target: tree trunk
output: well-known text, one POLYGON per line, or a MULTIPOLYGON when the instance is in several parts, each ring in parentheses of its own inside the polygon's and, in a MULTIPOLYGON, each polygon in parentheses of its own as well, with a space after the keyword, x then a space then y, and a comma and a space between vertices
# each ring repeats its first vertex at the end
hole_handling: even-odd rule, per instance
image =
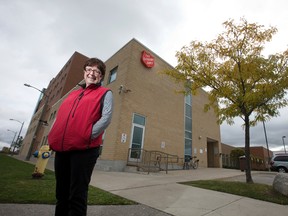
POLYGON ((253 181, 251 173, 251 168, 250 151, 250 125, 249 116, 245 116, 245 150, 246 168, 246 183, 253 183, 253 181))

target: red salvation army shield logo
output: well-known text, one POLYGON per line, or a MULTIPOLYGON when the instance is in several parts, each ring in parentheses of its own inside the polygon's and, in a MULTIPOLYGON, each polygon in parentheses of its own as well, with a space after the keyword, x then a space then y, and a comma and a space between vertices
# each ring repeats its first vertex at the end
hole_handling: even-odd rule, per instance
POLYGON ((141 60, 145 67, 150 68, 152 68, 154 65, 154 57, 145 51, 142 51, 141 60))

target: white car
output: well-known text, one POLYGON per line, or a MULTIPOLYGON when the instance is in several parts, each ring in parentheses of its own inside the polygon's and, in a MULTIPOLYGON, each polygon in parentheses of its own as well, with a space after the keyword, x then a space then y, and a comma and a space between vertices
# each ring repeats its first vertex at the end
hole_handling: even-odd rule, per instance
POLYGON ((278 154, 273 156, 270 162, 270 170, 272 171, 276 171, 284 173, 284 172, 288 172, 288 154, 278 154))

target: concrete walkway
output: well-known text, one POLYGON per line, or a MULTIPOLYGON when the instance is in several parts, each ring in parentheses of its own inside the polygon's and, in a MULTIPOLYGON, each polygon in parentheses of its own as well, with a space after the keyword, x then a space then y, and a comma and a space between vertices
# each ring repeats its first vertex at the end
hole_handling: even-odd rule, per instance
MULTIPOLYGON (((240 181, 245 181, 245 173, 238 170, 234 170, 217 168, 200 168, 196 170, 187 170, 171 171, 167 173, 154 173, 150 174, 142 173, 112 172, 107 172, 95 170, 92 177, 91 184, 92 185, 115 194, 137 202, 141 205, 123 206, 88 206, 88 215, 113 216, 111 215, 124 216, 166 216, 170 215, 181 216, 229 216, 233 215, 246 216, 261 216, 265 215, 272 216, 286 216, 288 211, 288 206, 285 206, 234 195, 182 185, 177 183, 194 180, 225 178, 240 181)), ((19 215, 20 211, 22 216, 31 215, 40 215, 44 216, 53 215, 54 210, 54 206, 44 205, 30 205, 0 204, 0 216, 19 215), (25 215, 25 209, 30 211, 25 215)), ((276 173, 266 172, 251 172, 255 182, 271 184, 276 173)), ((53 157, 49 162, 47 168, 52 169, 53 157)))
MULTIPOLYGON (((200 168, 196 170, 171 171, 167 174, 163 173, 151 174, 122 173, 112 172, 106 172, 96 171, 93 176, 91 184, 110 192, 126 198, 176 216, 205 216, 203 215, 216 216, 246 215, 261 216, 265 215, 274 216, 282 216, 287 215, 288 210, 288 206, 285 206, 234 195, 178 184, 178 182, 183 182, 192 180, 226 178, 235 178, 241 181, 245 181, 245 174, 237 170, 222 169, 214 168, 200 168)), ((256 180, 261 180, 261 173, 255 171, 252 175, 256 180)), ((265 176, 270 175, 270 180, 274 178, 275 173, 269 173, 265 172, 265 176)), ((267 184, 272 183, 267 180, 267 184)))

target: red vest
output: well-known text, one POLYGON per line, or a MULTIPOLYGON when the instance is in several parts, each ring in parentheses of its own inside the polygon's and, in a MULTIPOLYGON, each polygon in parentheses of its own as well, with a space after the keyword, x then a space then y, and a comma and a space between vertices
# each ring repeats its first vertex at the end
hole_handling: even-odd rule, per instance
POLYGON ((83 89, 76 90, 70 93, 68 97, 64 100, 58 111, 57 118, 50 131, 48 137, 48 142, 52 150, 56 151, 60 151, 83 150, 100 146, 102 143, 102 136, 103 132, 95 139, 91 140, 92 126, 101 118, 102 108, 102 99, 105 94, 109 89, 99 86, 93 85, 89 85, 87 88, 83 89))

